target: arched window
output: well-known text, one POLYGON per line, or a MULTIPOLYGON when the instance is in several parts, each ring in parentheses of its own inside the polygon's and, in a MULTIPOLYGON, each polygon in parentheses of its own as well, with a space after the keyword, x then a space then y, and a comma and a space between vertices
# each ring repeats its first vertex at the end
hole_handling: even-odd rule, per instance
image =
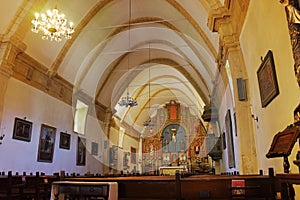
POLYGON ((119 139, 118 146, 119 148, 123 148, 123 141, 125 133, 125 129, 122 127, 120 127, 119 132, 119 139))
POLYGON ((86 121, 88 110, 88 105, 79 100, 77 100, 75 113, 74 122, 74 132, 81 133, 79 134, 84 134, 85 129, 86 121))
POLYGON ((227 74, 229 82, 229 84, 231 91, 232 96, 234 96, 234 91, 233 84, 232 73, 231 75, 230 65, 228 60, 226 60, 226 64, 225 67, 227 74))

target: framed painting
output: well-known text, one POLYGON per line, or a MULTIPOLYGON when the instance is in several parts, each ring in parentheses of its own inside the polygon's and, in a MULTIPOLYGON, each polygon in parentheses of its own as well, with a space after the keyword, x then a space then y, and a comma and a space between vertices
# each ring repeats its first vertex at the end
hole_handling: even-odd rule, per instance
POLYGON ((69 150, 70 149, 70 145, 71 135, 67 133, 61 132, 60 135, 60 139, 59 148, 65 149, 69 150))
POLYGON ((86 139, 84 138, 82 138, 78 136, 77 147, 76 164, 76 165, 81 166, 85 166, 86 162, 86 139))
POLYGON ((38 150, 38 157, 37 161, 42 162, 52 162, 53 158, 54 148, 55 144, 56 132, 56 128, 43 124, 42 123, 41 127, 39 143, 38 150))
POLYGON ((267 54, 263 60, 257 72, 259 87, 261 99, 261 103, 263 108, 267 106, 279 93, 279 91, 276 73, 274 62, 273 54, 271 50, 269 50, 267 54))
POLYGON ((123 155, 124 153, 123 158, 123 169, 126 170, 130 168, 129 164, 130 152, 124 152, 123 155))
POLYGON ((136 148, 131 147, 131 162, 132 164, 136 164, 136 155, 137 151, 136 153, 136 148))
POLYGON ((13 135, 13 139, 16 139, 29 142, 31 141, 32 126, 32 122, 28 121, 24 120, 26 119, 21 119, 16 117, 15 119, 14 126, 13 135))
POLYGON ((109 165, 111 168, 115 168, 117 166, 118 162, 118 147, 114 145, 112 145, 109 149, 109 165))
POLYGON ((222 135, 223 149, 226 149, 226 139, 225 132, 223 132, 222 135))
POLYGON ((233 134, 232 125, 231 114, 230 110, 228 110, 225 117, 225 128, 227 143, 226 141, 227 146, 228 164, 229 168, 235 168, 235 156, 234 151, 233 134))
POLYGON ((91 145, 91 155, 98 155, 98 143, 94 142, 92 142, 91 145))

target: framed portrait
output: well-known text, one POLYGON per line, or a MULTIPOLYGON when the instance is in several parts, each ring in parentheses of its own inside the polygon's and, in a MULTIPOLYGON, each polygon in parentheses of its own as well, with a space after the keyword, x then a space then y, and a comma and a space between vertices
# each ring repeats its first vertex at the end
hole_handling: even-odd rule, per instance
POLYGON ((85 166, 86 164, 86 139, 78 136, 77 145, 77 150, 76 161, 76 165, 81 166, 85 166))
POLYGON ((117 166, 118 162, 118 147, 116 145, 112 145, 109 149, 109 166, 113 168, 117 166))
POLYGON ((222 140, 223 144, 222 142, 223 146, 223 149, 226 149, 226 139, 225 132, 223 132, 222 135, 222 140))
POLYGON ((56 128, 43 124, 42 123, 41 127, 39 143, 38 150, 38 157, 37 161, 42 162, 52 162, 53 158, 54 148, 55 144, 56 132, 56 128))
POLYGON ((123 169, 126 170, 130 168, 129 164, 130 152, 123 152, 124 156, 123 154, 123 169))
POLYGON ((91 155, 98 155, 98 143, 94 142, 92 142, 91 145, 91 155))
POLYGON ((132 164, 136 164, 136 155, 137 151, 136 153, 136 148, 131 147, 131 162, 132 164))
POLYGON ((26 119, 21 119, 16 117, 15 119, 14 126, 13 135, 13 139, 16 139, 29 142, 31 141, 32 126, 32 122, 28 121, 24 120, 26 119))
POLYGON ((64 149, 70 150, 68 149, 70 149, 70 145, 71 135, 67 133, 61 132, 60 135, 60 139, 59 148, 64 149))
POLYGON ((234 150, 233 135, 232 122, 231 118, 231 114, 230 110, 228 110, 225 117, 225 128, 226 136, 227 142, 226 140, 227 148, 228 162, 229 168, 235 168, 235 155, 234 150))
POLYGON ((267 54, 263 60, 257 72, 259 87, 261 99, 261 103, 263 108, 267 106, 279 93, 279 91, 276 73, 274 61, 273 54, 271 50, 269 50, 267 54))

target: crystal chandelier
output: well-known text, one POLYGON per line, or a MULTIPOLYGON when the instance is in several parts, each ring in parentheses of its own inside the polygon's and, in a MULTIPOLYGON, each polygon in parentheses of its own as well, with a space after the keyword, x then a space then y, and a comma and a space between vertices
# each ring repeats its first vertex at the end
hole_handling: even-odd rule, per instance
POLYGON ((74 31, 73 23, 71 22, 68 24, 64 14, 62 13, 60 14, 57 8, 57 2, 56 0, 56 5, 54 9, 51 11, 52 10, 47 10, 47 14, 41 13, 43 14, 35 13, 35 19, 32 20, 33 27, 32 28, 32 32, 37 33, 42 32, 42 39, 45 40, 50 40, 50 41, 54 40, 58 42, 60 42, 61 41, 63 37, 70 40, 74 31))
POLYGON ((121 100, 117 103, 121 106, 130 107, 136 106, 138 105, 136 100, 134 100, 131 96, 130 98, 128 91, 126 96, 121 98, 121 100))
POLYGON ((150 128, 153 124, 150 116, 148 119, 149 120, 147 120, 143 122, 143 126, 148 127, 149 126, 150 128))
MULTIPOLYGON (((121 106, 129 107, 133 107, 138 105, 137 101, 135 100, 130 96, 128 91, 127 92, 126 96, 121 98, 121 100, 117 103, 121 106)), ((129 72, 130 60, 130 50, 131 38, 130 31, 131 25, 130 27, 131 23, 130 25, 131 19, 131 0, 129 2, 129 15, 128 32, 128 47, 129 45, 128 53, 129 51, 128 56, 128 70, 129 72)), ((128 86, 127 89, 128 90, 128 86)))

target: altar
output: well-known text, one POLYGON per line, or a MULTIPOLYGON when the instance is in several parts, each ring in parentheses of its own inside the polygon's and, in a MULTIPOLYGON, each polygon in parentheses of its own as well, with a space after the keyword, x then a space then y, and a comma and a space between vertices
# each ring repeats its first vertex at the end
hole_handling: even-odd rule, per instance
POLYGON ((159 174, 162 175, 175 175, 176 171, 181 172, 186 172, 187 170, 186 166, 161 166, 163 167, 159 167, 159 174))

